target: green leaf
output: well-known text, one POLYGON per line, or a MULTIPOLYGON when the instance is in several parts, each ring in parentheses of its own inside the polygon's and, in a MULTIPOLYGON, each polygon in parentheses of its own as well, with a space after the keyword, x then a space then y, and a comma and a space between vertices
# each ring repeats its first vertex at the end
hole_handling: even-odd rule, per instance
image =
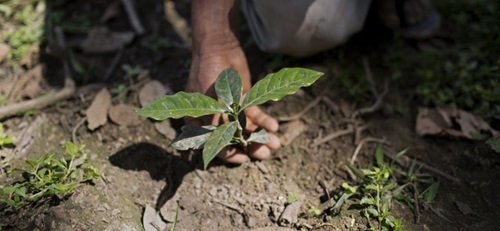
POLYGON ((386 165, 384 163, 383 160, 384 153, 383 152, 382 145, 378 144, 376 150, 375 155, 377 166, 382 167, 386 165))
POLYGON ((450 223, 452 223, 452 221, 450 220, 443 214, 437 209, 435 208, 431 205, 429 205, 429 207, 431 210, 432 211, 439 217, 444 220, 445 220, 450 223))
POLYGON ((336 210, 340 208, 344 203, 347 199, 353 195, 354 195, 354 194, 357 189, 357 187, 355 187, 356 190, 350 192, 348 191, 343 193, 342 195, 337 201, 332 209, 332 210, 336 210))
POLYGON ((4 187, 0 190, 2 190, 3 194, 5 194, 5 195, 13 193, 16 189, 16 187, 6 186, 8 187, 4 187))
POLYGON ((256 131, 250 134, 250 137, 246 140, 249 142, 253 142, 258 143, 265 144, 269 141, 269 137, 265 129, 264 129, 261 128, 256 131))
POLYGON ((360 203, 361 204, 365 204, 374 205, 375 203, 370 198, 364 197, 360 200, 359 204, 360 203))
POLYGON ((360 178, 364 178, 365 177, 363 173, 358 169, 354 167, 349 164, 347 164, 348 168, 358 177, 360 178))
POLYGON ((374 190, 374 191, 378 191, 379 187, 379 185, 371 184, 369 184, 365 186, 365 189, 374 190))
POLYGON ((218 102, 212 98, 200 93, 187 93, 182 91, 172 95, 167 95, 163 96, 151 103, 138 110, 137 113, 142 116, 152 118, 158 120, 163 120, 169 118, 173 118, 178 119, 186 116, 195 117, 206 115, 221 113, 225 112, 225 108, 218 102))
POLYGON ((35 169, 38 164, 39 166, 39 162, 36 160, 30 159, 26 159, 25 162, 30 168, 30 170, 31 170, 35 169))
POLYGON ((204 168, 206 169, 210 161, 225 147, 231 144, 231 141, 237 129, 237 125, 236 122, 230 122, 220 126, 211 133, 205 144, 203 152, 203 156, 204 168))
POLYGON ((230 111, 233 111, 233 107, 232 107, 234 103, 239 104, 242 95, 243 87, 241 78, 235 70, 230 68, 227 68, 219 75, 215 83, 215 89, 216 93, 219 98, 226 106, 230 111))
POLYGON ((180 136, 175 139, 171 145, 174 148, 178 150, 201 149, 204 145, 213 130, 217 128, 214 126, 205 126, 199 127, 188 124, 182 127, 180 136))
POLYGON ((435 182, 425 190, 422 193, 423 199, 424 197, 424 202, 428 204, 433 202, 434 199, 438 191, 439 186, 439 182, 435 182))
POLYGON ((398 185, 395 183, 390 183, 386 185, 382 188, 382 191, 389 191, 397 187, 398 185))
POLYGON ((379 214, 377 210, 373 208, 367 208, 366 211, 367 212, 375 217, 378 217, 379 214))
POLYGON ((352 186, 347 183, 347 182, 343 182, 341 186, 346 189, 348 193, 352 194, 356 192, 358 187, 359 186, 352 186))
POLYGON ((79 151, 83 150, 85 146, 86 145, 76 145, 73 143, 69 141, 68 140, 65 144, 65 150, 69 155, 73 157, 77 155, 79 151))
POLYGON ((270 74, 258 82, 248 91, 246 96, 243 101, 240 111, 248 107, 265 103, 270 100, 278 100, 287 95, 295 93, 300 88, 309 86, 317 80, 323 73, 302 68, 285 68, 276 73, 270 74))
POLYGON ((175 231, 177 225, 178 219, 179 210, 179 206, 177 206, 175 217, 175 218, 169 230, 171 231, 175 231))
POLYGON ((26 192, 26 187, 19 187, 21 188, 17 188, 15 191, 15 194, 19 195, 19 196, 24 198, 27 197, 26 192))
POLYGON ((495 152, 500 154, 500 137, 495 137, 497 138, 492 138, 486 141, 486 142, 495 152))

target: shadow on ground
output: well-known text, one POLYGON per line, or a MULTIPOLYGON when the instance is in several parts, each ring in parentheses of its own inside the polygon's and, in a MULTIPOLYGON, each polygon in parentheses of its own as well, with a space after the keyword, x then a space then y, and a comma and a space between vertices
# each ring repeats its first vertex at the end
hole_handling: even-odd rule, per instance
POLYGON ((126 170, 141 171, 147 171, 152 179, 159 181, 160 180, 166 180, 166 185, 162 190, 156 202, 156 209, 160 209, 166 202, 174 196, 182 181, 185 175, 194 170, 194 168, 189 161, 179 156, 175 156, 160 147, 150 143, 139 143, 128 146, 109 157, 110 163, 113 165, 126 170))

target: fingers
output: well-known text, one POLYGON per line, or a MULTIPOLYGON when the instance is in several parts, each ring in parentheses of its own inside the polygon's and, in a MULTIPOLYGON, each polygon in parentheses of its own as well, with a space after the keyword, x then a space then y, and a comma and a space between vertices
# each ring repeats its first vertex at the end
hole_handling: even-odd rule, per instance
POLYGON ((218 155, 218 157, 225 161, 229 163, 240 164, 250 161, 250 160, 247 154, 245 154, 243 150, 233 147, 225 147, 218 155))
POLYGON ((268 159, 271 155, 271 149, 274 150, 278 149, 280 146, 280 142, 278 137, 274 134, 269 134, 269 142, 264 145, 264 144, 253 143, 249 146, 248 151, 250 153, 246 154, 243 150, 233 147, 227 147, 222 150, 218 155, 218 157, 229 163, 241 164, 250 161, 249 156, 253 158, 261 160, 264 159, 268 159))
POLYGON ((247 130, 252 131, 253 131, 258 128, 256 127, 261 127, 270 132, 274 132, 278 131, 279 127, 278 121, 272 117, 262 111, 259 107, 255 106, 253 106, 246 109, 245 108, 245 113, 248 119, 247 124, 247 130))
MULTIPOLYGON (((269 131, 269 140, 266 144, 252 143, 248 148, 248 153, 246 153, 242 150, 233 146, 224 148, 218 155, 218 157, 229 163, 241 164, 250 161, 250 157, 257 159, 268 159, 271 155, 271 150, 277 150, 281 144, 279 139, 273 132, 277 131, 279 126, 278 121, 265 113, 256 105, 245 110, 248 123, 247 124, 247 131, 252 132, 259 127, 261 127, 269 131)), ((218 115, 206 116, 198 118, 186 117, 184 122, 197 126, 201 126, 209 124, 218 126, 217 125, 224 123, 222 117, 219 113, 218 115)), ((226 117, 224 121, 228 121, 226 117)))

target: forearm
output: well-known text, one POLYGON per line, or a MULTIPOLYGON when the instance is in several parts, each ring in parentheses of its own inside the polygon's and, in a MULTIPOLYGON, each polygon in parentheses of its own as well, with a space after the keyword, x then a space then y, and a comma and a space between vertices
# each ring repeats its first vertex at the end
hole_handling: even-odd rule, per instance
POLYGON ((239 21, 239 0, 192 0, 192 14, 193 42, 193 53, 197 55, 216 52, 231 48, 239 45, 237 37, 237 33, 239 21))

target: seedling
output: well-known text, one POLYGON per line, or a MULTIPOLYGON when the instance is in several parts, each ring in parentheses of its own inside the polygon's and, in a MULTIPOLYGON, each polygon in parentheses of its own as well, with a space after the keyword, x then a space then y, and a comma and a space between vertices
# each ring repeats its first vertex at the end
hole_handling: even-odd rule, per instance
POLYGON ((250 143, 268 143, 268 136, 265 130, 259 129, 250 134, 245 134, 246 120, 244 109, 249 107, 259 105, 272 100, 276 101, 287 95, 295 93, 299 88, 309 86, 322 76, 322 73, 302 68, 285 68, 276 73, 270 74, 255 84, 247 93, 242 101, 243 91, 242 80, 235 70, 228 68, 219 75, 215 83, 215 91, 222 104, 216 100, 203 94, 180 92, 173 95, 163 96, 137 111, 139 115, 159 120, 164 120, 168 118, 196 117, 221 113, 227 114, 230 121, 217 127, 211 126, 196 127, 188 124, 181 128, 182 133, 171 145, 178 150, 203 149, 203 160, 205 170, 212 159, 225 147, 231 145, 239 145, 245 150, 250 143))
POLYGON ((64 147, 67 154, 71 157, 68 161, 64 157, 58 160, 53 155, 47 154, 42 156, 38 159, 26 159, 26 169, 19 169, 25 178, 24 181, 17 182, 12 185, 0 188, 0 204, 4 203, 8 206, 12 206, 17 207, 30 202, 36 202, 45 197, 55 196, 62 198, 70 193, 82 183, 99 177, 98 170, 93 166, 86 164, 87 157, 86 154, 78 155, 83 149, 85 145, 76 145, 68 141, 64 147))

